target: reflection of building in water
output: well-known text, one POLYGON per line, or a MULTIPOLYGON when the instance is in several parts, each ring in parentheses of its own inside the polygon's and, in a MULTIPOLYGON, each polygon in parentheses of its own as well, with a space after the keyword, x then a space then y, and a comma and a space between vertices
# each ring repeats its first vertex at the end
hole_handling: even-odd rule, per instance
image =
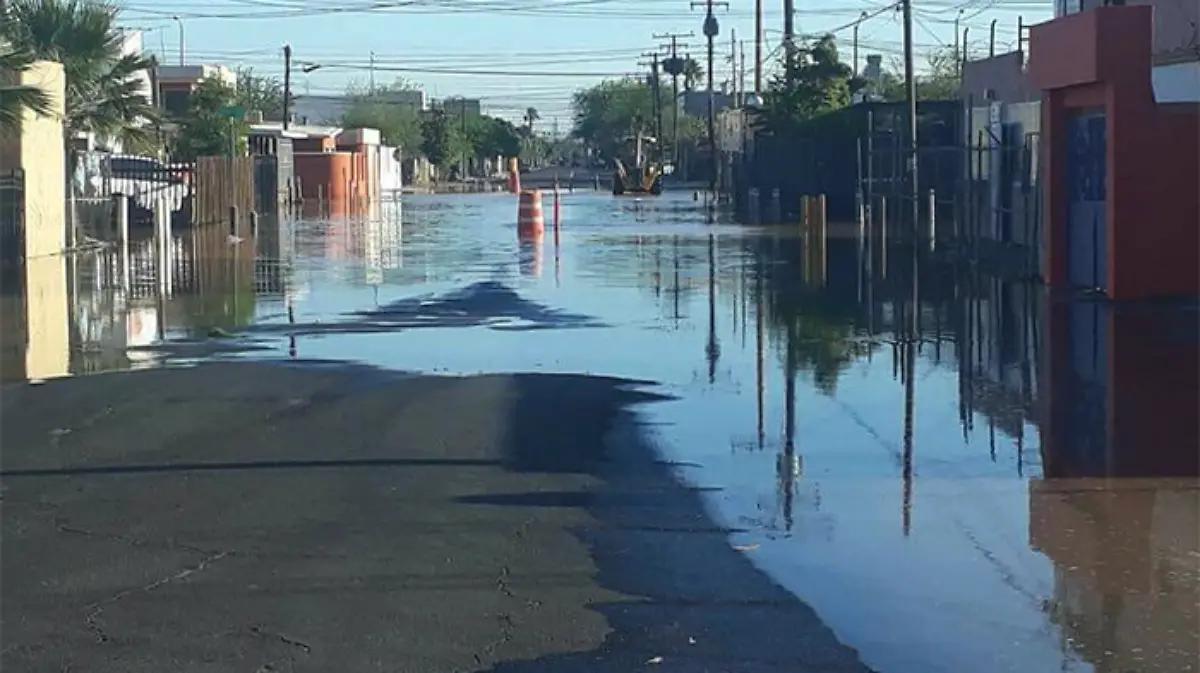
POLYGON ((962 281, 963 298, 956 308, 960 349, 957 353, 960 376, 960 410, 965 430, 974 428, 973 415, 977 412, 987 418, 994 453, 997 430, 1018 441, 1018 460, 1022 459, 1025 426, 1036 422, 1037 396, 1038 389, 1036 371, 1041 345, 1041 306, 1044 300, 1044 290, 1029 283, 973 274, 962 281))
POLYGON ((48 378, 67 375, 70 369, 70 334, 69 301, 66 258, 57 255, 30 258, 24 262, 24 273, 14 293, 0 296, 0 330, 3 358, 0 362, 0 373, 5 381, 48 378))
POLYGON ((1106 303, 1074 302, 1054 304, 1048 312, 1049 369, 1043 373, 1046 419, 1041 443, 1045 478, 1030 482, 1030 546, 1046 555, 1055 565, 1055 589, 1049 612, 1081 656, 1102 672, 1191 670, 1200 658, 1200 563, 1200 488, 1197 481, 1200 440, 1194 414, 1200 403, 1196 374, 1199 363, 1195 313, 1115 307, 1106 303))

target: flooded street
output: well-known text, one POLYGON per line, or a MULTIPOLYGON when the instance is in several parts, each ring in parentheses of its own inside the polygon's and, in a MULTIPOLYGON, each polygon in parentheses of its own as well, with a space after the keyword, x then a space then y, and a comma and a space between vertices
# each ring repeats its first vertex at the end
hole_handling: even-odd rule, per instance
MULTIPOLYGON (((30 266, 27 298, 5 296, 4 374, 10 394, 25 379, 215 362, 290 362, 324 371, 338 362, 412 374, 587 374, 649 382, 643 390, 666 398, 636 405, 636 426, 702 502, 735 551, 800 600, 870 669, 883 673, 1175 673, 1200 670, 1200 485, 1197 481, 1197 314, 1192 307, 1120 307, 1050 296, 1043 288, 925 257, 915 270, 905 249, 864 250, 854 238, 830 239, 823 259, 784 228, 753 229, 707 215, 689 193, 640 200, 579 191, 562 195, 560 232, 554 232, 548 192, 545 236, 532 242, 516 239, 516 198, 507 195, 411 196, 360 217, 313 218, 263 227, 256 239, 186 233, 176 241, 171 297, 157 297, 152 261, 134 263, 127 297, 117 254, 83 255, 70 265, 30 266)), ((32 488, 57 458, 12 459, 6 450, 4 482, 32 488)), ((679 670, 792 670, 725 663, 679 670)))

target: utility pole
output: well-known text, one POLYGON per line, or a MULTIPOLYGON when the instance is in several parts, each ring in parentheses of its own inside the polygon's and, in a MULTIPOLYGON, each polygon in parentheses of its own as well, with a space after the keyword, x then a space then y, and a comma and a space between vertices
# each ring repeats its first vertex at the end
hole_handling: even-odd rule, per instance
POLYGON ((673 163, 677 166, 679 162, 678 143, 679 105, 679 78, 683 71, 684 63, 678 54, 678 39, 694 37, 694 33, 689 31, 687 34, 677 33, 656 34, 651 37, 655 39, 669 39, 669 46, 664 46, 670 50, 670 55, 663 63, 664 71, 672 76, 673 116, 672 127, 672 149, 673 163))
POLYGON ((656 152, 659 164, 662 164, 663 152, 663 116, 660 81, 660 61, 658 52, 642 53, 642 56, 652 59, 648 61, 639 61, 639 65, 646 66, 651 69, 651 74, 648 79, 652 95, 652 108, 654 116, 656 152))
POLYGON ((762 93, 763 47, 763 11, 762 0, 755 0, 755 57, 754 88, 756 97, 761 97, 762 93))
POLYGON ((714 14, 714 7, 719 6, 728 8, 728 2, 713 0, 694 0, 690 5, 694 8, 699 5, 704 5, 706 12, 703 27, 706 43, 707 60, 708 136, 711 163, 710 178, 710 192, 715 198, 717 179, 717 152, 715 140, 715 104, 713 88, 714 50, 714 41, 719 33, 719 24, 714 14))
POLYGON ((372 50, 369 55, 369 91, 374 94, 375 91, 375 54, 372 50))
POLYGON ((745 89, 746 63, 745 40, 741 40, 739 44, 740 65, 738 78, 739 84, 739 89, 742 91, 743 105, 745 105, 745 98, 746 100, 745 89))
POLYGON ((859 64, 859 29, 862 23, 869 18, 869 14, 864 10, 860 15, 859 20, 854 23, 852 31, 853 70, 854 77, 858 77, 860 71, 859 64))
POLYGON ((907 165, 908 195, 910 200, 911 226, 910 234, 915 238, 919 227, 919 220, 917 134, 917 105, 916 84, 914 72, 912 0, 901 0, 903 20, 903 50, 905 83, 906 87, 907 127, 905 146, 908 157, 907 165))
POLYGON ((282 128, 286 131, 289 127, 290 108, 291 96, 291 71, 292 51, 290 45, 284 45, 283 49, 284 61, 283 105, 283 111, 282 128))
POLYGON ((784 42, 785 63, 787 68, 785 72, 787 77, 791 76, 795 47, 794 14, 794 0, 784 0, 783 4, 784 18, 783 38, 784 42))
POLYGON ((731 30, 731 52, 730 61, 731 67, 731 82, 730 89, 732 94, 731 103, 731 107, 740 107, 738 92, 738 43, 736 37, 736 30, 731 30))

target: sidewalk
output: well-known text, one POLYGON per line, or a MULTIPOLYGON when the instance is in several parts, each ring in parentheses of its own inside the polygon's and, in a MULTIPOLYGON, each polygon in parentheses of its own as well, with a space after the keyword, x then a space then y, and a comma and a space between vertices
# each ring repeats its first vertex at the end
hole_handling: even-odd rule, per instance
POLYGON ((163 671, 504 671, 508 672, 629 671, 864 672, 853 652, 839 645, 815 615, 756 571, 705 516, 696 493, 677 484, 641 440, 624 406, 653 398, 613 379, 559 375, 521 375, 448 378, 408 376, 339 365, 285 366, 246 363, 56 380, 43 385, 6 387, 3 393, 3 670, 156 673, 163 671))

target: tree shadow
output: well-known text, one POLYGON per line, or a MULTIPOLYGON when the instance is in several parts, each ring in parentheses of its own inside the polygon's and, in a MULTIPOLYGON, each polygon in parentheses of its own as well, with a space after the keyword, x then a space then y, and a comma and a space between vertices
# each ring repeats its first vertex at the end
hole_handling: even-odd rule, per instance
POLYGON ((772 581, 727 541, 732 530, 714 523, 701 499, 703 490, 684 485, 673 472, 675 465, 659 460, 631 406, 669 398, 637 389, 637 383, 599 377, 530 375, 514 377, 519 392, 504 446, 504 461, 518 471, 585 473, 601 480, 600 488, 578 491, 550 491, 464 496, 458 502, 529 508, 581 508, 592 521, 573 532, 588 549, 597 570, 596 583, 622 600, 598 602, 586 606, 604 617, 610 631, 596 635, 596 648, 567 654, 549 654, 533 660, 499 662, 484 670, 498 673, 623 672, 651 667, 664 671, 817 671, 869 673, 854 650, 841 644, 814 611, 772 581))

